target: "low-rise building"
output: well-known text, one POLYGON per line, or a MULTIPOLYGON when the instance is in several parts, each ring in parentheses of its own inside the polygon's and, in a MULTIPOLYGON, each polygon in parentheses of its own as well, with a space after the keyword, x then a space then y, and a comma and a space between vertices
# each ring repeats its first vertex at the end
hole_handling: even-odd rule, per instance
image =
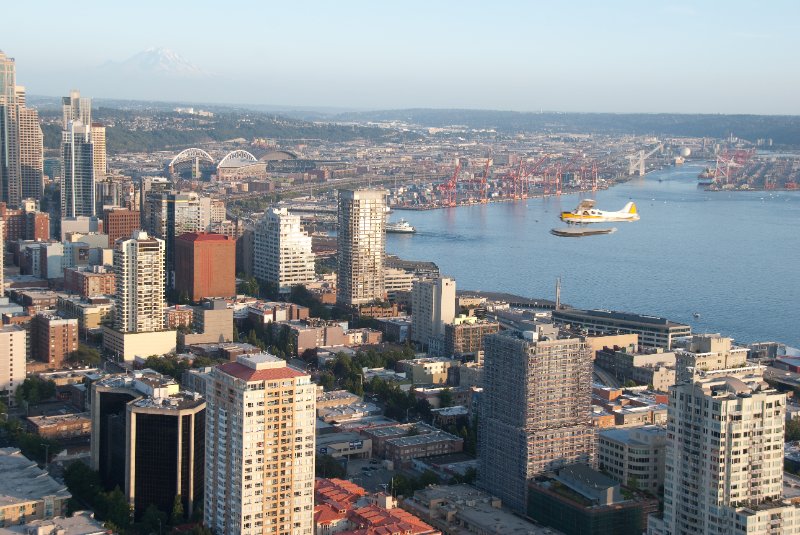
POLYGON ((63 484, 57 482, 45 471, 39 468, 37 464, 26 457, 17 448, 0 448, 0 472, 4 476, 0 480, 0 527, 6 527, 23 524, 30 521, 51 519, 66 514, 67 503, 71 495, 63 484))
POLYGON ((658 499, 628 492, 628 498, 623 493, 619 483, 586 465, 574 464, 562 468, 554 474, 536 478, 529 484, 528 501, 528 516, 545 525, 550 526, 568 535, 641 535, 647 526, 647 515, 658 510, 658 499))
POLYGON ((109 324, 113 321, 114 305, 111 299, 104 297, 91 297, 87 299, 82 299, 75 297, 59 296, 57 304, 57 310, 60 315, 66 318, 73 318, 77 319, 80 336, 85 339, 90 333, 99 333, 103 325, 109 324))
POLYGON ((666 437, 666 429, 660 426, 647 425, 639 427, 600 429, 597 454, 598 467, 621 484, 640 489, 656 495, 664 484, 664 476, 666 437))
POLYGON ((31 416, 27 418, 27 425, 29 432, 36 434, 43 438, 54 440, 69 439, 79 437, 88 437, 91 432, 91 419, 88 413, 81 413, 77 414, 61 414, 45 416, 31 416))
POLYGON ((415 492, 413 497, 407 497, 402 501, 401 506, 442 532, 451 535, 467 535, 471 534, 490 535, 559 535, 558 531, 535 524, 502 507, 501 500, 469 485, 460 485, 440 486, 434 485, 415 492))
POLYGON ((552 319, 555 324, 586 334, 590 336, 616 334, 637 334, 639 345, 650 347, 661 347, 669 350, 673 348, 673 343, 676 339, 691 335, 691 327, 663 318, 645 315, 605 310, 585 310, 565 307, 552 311, 552 319))
POLYGON ((460 361, 443 357, 426 357, 422 358, 399 361, 397 364, 397 370, 406 373, 412 380, 413 384, 446 384, 448 376, 448 369, 452 366, 460 365, 460 361))
POLYGON ((175 330, 181 328, 189 328, 192 326, 194 319, 194 310, 192 307, 185 305, 175 305, 164 308, 164 312, 166 329, 175 330))
POLYGON ((444 325, 444 351, 445 356, 461 358, 469 357, 477 362, 481 361, 483 353, 483 336, 499 332, 499 323, 483 320, 474 316, 458 315, 451 324, 444 325))
POLYGON ((0 535, 107 535, 109 531, 104 522, 95 519, 93 513, 86 511, 77 511, 68 517, 60 516, 42 520, 34 520, 21 524, 0 528, 0 535))
POLYGON ((385 455, 387 460, 391 460, 395 468, 411 466, 413 459, 460 452, 463 451, 463 438, 442 431, 436 430, 430 433, 422 434, 414 434, 387 439, 385 443, 385 455))
POLYGON ((595 364, 605 369, 622 382, 632 381, 640 385, 650 385, 654 390, 665 392, 676 383, 676 356, 674 352, 666 352, 659 348, 653 348, 639 352, 630 351, 626 348, 615 347, 606 347, 596 353, 595 364))
POLYGON ((382 318, 376 319, 381 330, 384 334, 387 341, 389 341, 402 344, 408 342, 412 324, 410 316, 400 316, 398 317, 382 318))
POLYGON ((365 459, 371 457, 372 447, 371 440, 362 436, 358 433, 352 432, 340 432, 338 433, 323 434, 316 437, 316 446, 318 454, 328 455, 334 458, 361 459, 365 459))
POLYGON ((188 345, 202 343, 224 343, 233 341, 234 332, 233 311, 224 300, 212 300, 203 302, 201 307, 196 307, 193 314, 192 333, 178 333, 182 345, 188 345))
POLYGON ((298 320, 304 320, 309 318, 309 308, 304 306, 286 302, 263 302, 260 301, 250 304, 246 308, 247 318, 250 323, 255 326, 264 326, 271 323, 298 320))
POLYGON ((115 292, 115 287, 116 281, 114 272, 110 267, 94 265, 68 268, 64 269, 64 287, 66 291, 76 293, 85 298, 103 295, 113 295, 115 292))

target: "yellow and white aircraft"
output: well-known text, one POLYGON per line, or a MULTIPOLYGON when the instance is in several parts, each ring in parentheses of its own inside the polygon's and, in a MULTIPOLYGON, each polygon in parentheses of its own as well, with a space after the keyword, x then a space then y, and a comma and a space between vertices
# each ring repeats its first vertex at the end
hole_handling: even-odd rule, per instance
POLYGON ((596 201, 589 199, 585 199, 580 202, 577 208, 570 212, 562 212, 560 217, 562 221, 569 223, 577 223, 581 224, 588 223, 617 222, 627 222, 638 221, 640 218, 635 204, 632 202, 627 203, 622 210, 614 212, 602 211, 594 208, 596 201))

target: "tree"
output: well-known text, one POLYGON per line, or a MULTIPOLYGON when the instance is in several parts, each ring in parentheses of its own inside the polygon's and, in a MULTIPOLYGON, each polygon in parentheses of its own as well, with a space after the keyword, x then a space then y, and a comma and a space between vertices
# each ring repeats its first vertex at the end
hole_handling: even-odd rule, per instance
POLYGON ((161 511, 158 507, 151 503, 146 509, 142 517, 141 523, 147 534, 148 533, 152 533, 161 534, 162 530, 166 525, 167 515, 161 511))
POLYGON ((635 387, 637 386, 637 384, 634 380, 630 379, 626 381, 623 386, 626 388, 635 387))
POLYGON ((177 494, 174 499, 172 511, 170 519, 170 524, 174 526, 181 524, 184 520, 184 510, 181 495, 177 494))
POLYGON ((445 388, 440 391, 439 395, 440 407, 442 408, 451 407, 453 404, 453 397, 452 392, 449 388, 445 388))
POLYGON ((103 494, 103 501, 105 504, 105 518, 115 526, 123 529, 128 527, 131 522, 131 508, 129 503, 122 492, 119 487, 116 487, 110 492, 103 494))
POLYGON ((90 366, 98 366, 102 360, 100 352, 96 349, 83 344, 79 344, 78 350, 71 353, 68 357, 68 361, 74 363, 78 363, 90 366))
POLYGON ((36 376, 25 379, 23 383, 17 389, 15 395, 17 403, 21 405, 23 401, 33 405, 37 404, 41 401, 54 397, 56 393, 56 386, 54 382, 49 380, 44 380, 36 376))
POLYGON ((346 477, 346 470, 343 465, 331 456, 324 454, 319 454, 315 456, 315 474, 317 477, 332 478, 342 478, 346 477))
POLYGON ((800 440, 800 420, 791 419, 786 422, 785 433, 785 441, 790 442, 800 440))

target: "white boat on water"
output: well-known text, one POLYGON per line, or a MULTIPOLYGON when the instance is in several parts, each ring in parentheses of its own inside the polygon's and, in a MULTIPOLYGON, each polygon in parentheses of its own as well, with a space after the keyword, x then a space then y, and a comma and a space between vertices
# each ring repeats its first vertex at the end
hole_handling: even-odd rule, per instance
POLYGON ((386 224, 386 233, 415 233, 416 229, 412 226, 404 219, 401 219, 397 222, 391 222, 386 224))

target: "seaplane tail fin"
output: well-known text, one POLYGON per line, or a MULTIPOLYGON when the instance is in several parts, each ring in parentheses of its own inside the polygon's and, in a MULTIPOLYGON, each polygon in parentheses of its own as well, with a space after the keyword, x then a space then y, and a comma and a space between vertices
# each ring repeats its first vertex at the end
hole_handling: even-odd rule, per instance
POLYGON ((625 206, 622 211, 623 213, 632 214, 636 214, 637 212, 637 208, 635 204, 636 203, 630 202, 625 205, 625 206))

